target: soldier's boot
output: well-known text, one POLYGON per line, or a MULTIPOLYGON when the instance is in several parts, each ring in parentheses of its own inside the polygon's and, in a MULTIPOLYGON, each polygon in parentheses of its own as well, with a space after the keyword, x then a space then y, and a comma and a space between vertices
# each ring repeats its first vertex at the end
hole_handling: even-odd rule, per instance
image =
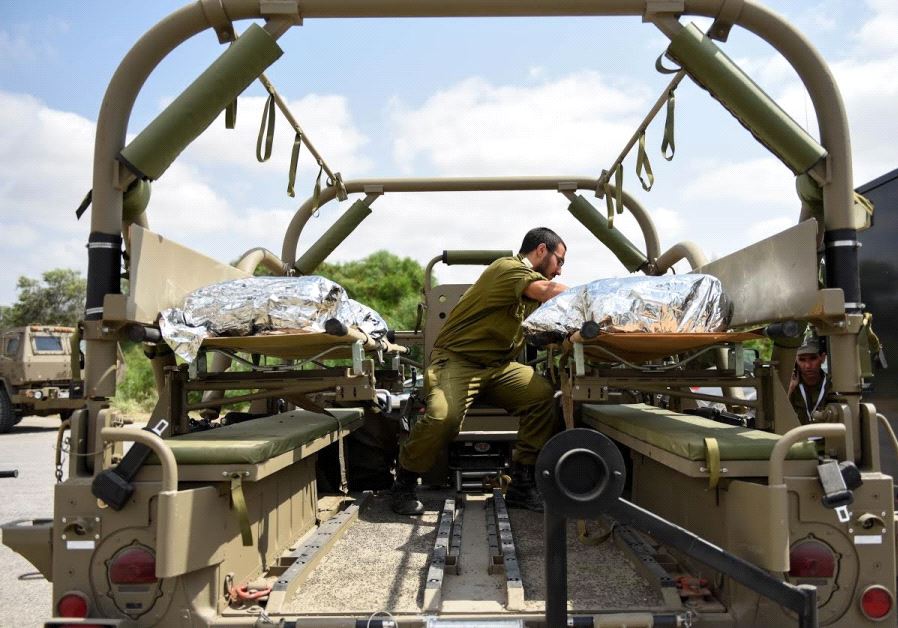
POLYGON ((395 480, 391 488, 390 495, 390 505, 393 512, 402 515, 421 515, 424 511, 424 505, 417 499, 416 490, 419 476, 417 473, 398 467, 395 480))
POLYGON ((543 499, 535 481, 534 466, 512 462, 511 481, 505 495, 506 504, 510 507, 522 508, 537 512, 544 512, 544 506, 543 499))

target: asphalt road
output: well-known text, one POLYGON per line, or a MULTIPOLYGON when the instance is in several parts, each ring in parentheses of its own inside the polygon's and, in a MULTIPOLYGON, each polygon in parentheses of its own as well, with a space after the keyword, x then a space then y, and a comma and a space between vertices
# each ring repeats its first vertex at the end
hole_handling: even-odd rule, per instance
MULTIPOLYGON (((0 478, 0 523, 21 519, 48 518, 52 516, 53 487, 55 483, 54 466, 54 449, 59 417, 26 417, 9 433, 0 435, 0 470, 18 469, 18 478, 0 478)), ((0 626, 42 626, 42 621, 51 615, 51 585, 28 561, 5 546, 0 546, 0 626)))

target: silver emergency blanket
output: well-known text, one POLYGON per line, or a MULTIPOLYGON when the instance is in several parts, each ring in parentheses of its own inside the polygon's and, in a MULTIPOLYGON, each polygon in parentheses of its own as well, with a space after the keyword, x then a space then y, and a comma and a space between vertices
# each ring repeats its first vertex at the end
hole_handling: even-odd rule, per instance
POLYGON ((304 332, 325 332, 324 323, 333 317, 347 326, 359 329, 374 339, 381 339, 387 333, 387 325, 381 316, 370 308, 349 298, 341 285, 319 276, 296 277, 252 277, 222 282, 198 289, 187 295, 180 308, 171 308, 162 312, 160 327, 163 337, 176 354, 190 363, 194 360, 204 338, 219 336, 246 336, 272 330, 294 329, 304 332))
POLYGON ((716 332, 726 330, 732 317, 732 305, 715 276, 699 274, 639 276, 603 279, 571 288, 542 305, 523 322, 523 330, 529 342, 540 345, 559 341, 580 328, 587 321, 595 321, 603 332, 685 333, 716 332))

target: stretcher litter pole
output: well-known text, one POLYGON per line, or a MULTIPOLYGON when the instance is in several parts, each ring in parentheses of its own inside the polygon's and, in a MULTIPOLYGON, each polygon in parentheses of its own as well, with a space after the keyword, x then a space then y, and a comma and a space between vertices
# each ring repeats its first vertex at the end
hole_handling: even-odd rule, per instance
POLYGON ((602 198, 605 194, 605 187, 608 183, 610 177, 618 168, 657 114, 666 103, 671 93, 675 90, 686 74, 685 70, 680 69, 662 93, 636 130, 619 155, 608 169, 603 171, 598 179, 595 192, 597 197, 602 198))
MULTIPOLYGON (((312 143, 295 118, 286 103, 266 75, 264 73, 259 76, 259 80, 263 86, 273 98, 275 103, 308 150, 327 175, 330 181, 336 182, 341 180, 339 173, 335 174, 331 169, 312 143)), ((346 196, 337 191, 339 200, 345 200, 346 196)))

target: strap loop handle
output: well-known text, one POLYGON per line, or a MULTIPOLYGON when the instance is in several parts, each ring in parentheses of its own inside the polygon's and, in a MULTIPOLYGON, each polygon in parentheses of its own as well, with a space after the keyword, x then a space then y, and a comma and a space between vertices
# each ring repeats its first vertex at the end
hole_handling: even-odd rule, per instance
POLYGON ((648 193, 652 188, 655 180, 650 162, 645 149, 645 130, 640 136, 636 165, 636 173, 644 190, 648 193), (644 168, 648 183, 643 179, 642 172, 644 168))
POLYGON ((295 196, 294 188, 297 172, 299 155, 302 144, 302 132, 296 132, 291 155, 287 191, 288 194, 291 198, 295 196))
POLYGON ((256 148, 256 157, 259 162, 263 163, 271 157, 275 124, 275 105, 274 96, 270 94, 263 108, 263 112, 256 148), (263 137, 265 146, 264 155, 262 151, 263 137))
POLYGON ((319 212, 318 212, 320 200, 321 184, 321 179, 324 169, 322 161, 319 158, 318 162, 319 166, 319 172, 317 176, 313 191, 312 204, 312 211, 314 216, 317 217, 319 212))
POLYGON ((675 117, 675 92, 671 90, 668 97, 667 104, 664 133, 661 146, 662 157, 669 162, 673 159, 675 152, 674 123, 675 117), (668 148, 670 149, 668 156, 668 148))

